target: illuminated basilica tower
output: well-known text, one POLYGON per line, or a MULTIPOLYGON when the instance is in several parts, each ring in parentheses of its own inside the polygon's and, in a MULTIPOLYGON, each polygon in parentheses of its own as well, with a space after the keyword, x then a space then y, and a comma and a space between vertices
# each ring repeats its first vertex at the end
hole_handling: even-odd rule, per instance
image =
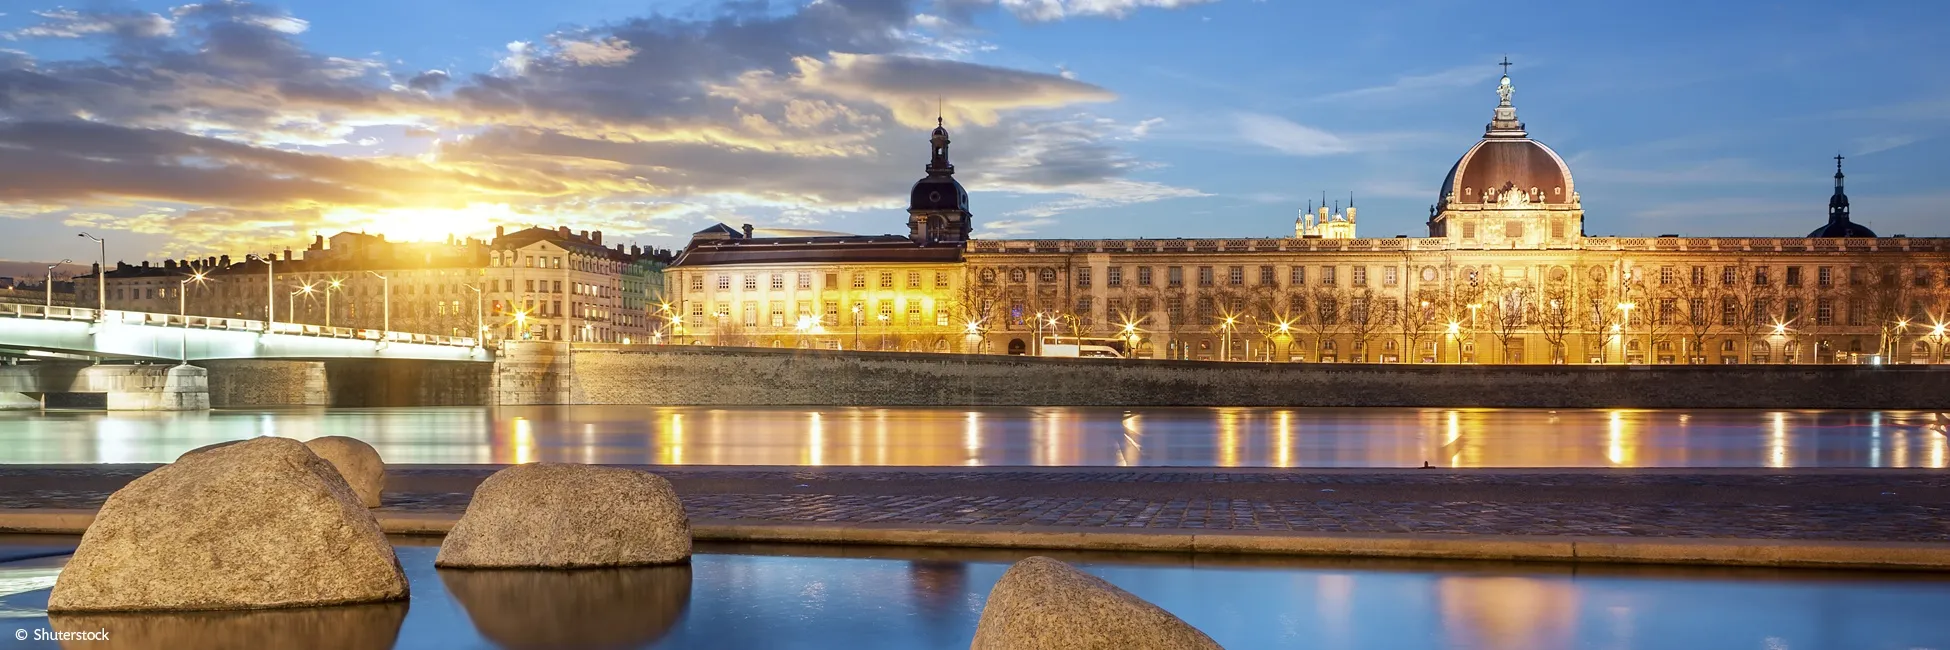
POLYGON ((1458 160, 1442 183, 1437 203, 1430 208, 1429 228, 1431 237, 1444 238, 1457 247, 1498 249, 1570 247, 1582 236, 1582 207, 1569 170, 1562 158, 1547 146, 1529 138, 1510 99, 1515 91, 1507 72, 1508 61, 1497 90, 1500 100, 1483 137, 1458 160))

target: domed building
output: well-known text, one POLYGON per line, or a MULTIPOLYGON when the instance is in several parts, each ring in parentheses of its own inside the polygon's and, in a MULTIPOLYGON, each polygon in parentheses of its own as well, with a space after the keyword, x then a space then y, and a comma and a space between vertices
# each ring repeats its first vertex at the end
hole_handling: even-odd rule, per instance
POLYGON ((1812 231, 1807 237, 1814 238, 1872 238, 1876 236, 1872 230, 1864 226, 1853 223, 1850 219, 1849 201, 1844 190, 1844 175, 1842 169, 1842 161, 1844 157, 1838 154, 1835 158, 1838 167, 1834 176, 1834 191, 1829 204, 1829 219, 1827 224, 1812 231))
POLYGON ((1444 178, 1428 222, 1431 237, 1442 238, 1463 247, 1504 248, 1541 248, 1570 245, 1582 232, 1583 210, 1569 169, 1561 157, 1548 146, 1529 137, 1511 101, 1514 88, 1506 72, 1496 90, 1500 100, 1482 138, 1462 155, 1444 178))
POLYGON ((954 168, 948 157, 950 138, 942 120, 938 118, 930 140, 932 148, 931 160, 925 168, 926 176, 913 185, 910 195, 909 220, 910 238, 917 243, 965 242, 972 232, 972 222, 967 192, 953 176, 954 168))

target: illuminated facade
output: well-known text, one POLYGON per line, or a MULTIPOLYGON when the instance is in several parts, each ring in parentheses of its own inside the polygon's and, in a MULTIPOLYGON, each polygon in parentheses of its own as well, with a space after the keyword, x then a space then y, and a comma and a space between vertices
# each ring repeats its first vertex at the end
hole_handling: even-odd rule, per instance
POLYGON ((1515 88, 1506 74, 1495 89, 1499 100, 1484 134, 1448 172, 1429 211, 1427 238, 1358 239, 1352 197, 1347 210, 1311 207, 1296 221, 1293 239, 968 240, 968 201, 947 160, 947 132, 937 127, 927 176, 912 191, 908 237, 759 238, 721 225, 697 234, 670 272, 671 293, 684 309, 685 343, 847 348, 853 306, 861 307, 865 332, 884 322, 904 350, 1027 352, 1039 333, 1123 338, 1139 357, 1187 359, 1412 363, 1690 363, 1943 362, 1950 298, 1950 238, 1879 237, 1850 219, 1839 158, 1828 224, 1803 238, 1586 237, 1582 202, 1567 163, 1546 145, 1531 139, 1512 102, 1515 88), (795 337, 808 322, 824 329, 825 336, 795 337))

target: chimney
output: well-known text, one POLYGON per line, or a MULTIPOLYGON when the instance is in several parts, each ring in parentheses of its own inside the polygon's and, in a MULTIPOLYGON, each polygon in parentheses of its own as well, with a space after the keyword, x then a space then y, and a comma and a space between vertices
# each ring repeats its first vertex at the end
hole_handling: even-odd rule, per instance
POLYGON ((311 250, 322 250, 325 243, 325 238, 321 235, 315 235, 311 250))
POLYGON ((616 251, 620 254, 625 253, 625 248, 624 244, 616 244, 616 251))
POLYGON ((216 257, 208 257, 205 261, 205 266, 215 266, 218 261, 216 257))
MULTIPOLYGON (((641 249, 636 245, 632 244, 630 247, 629 254, 633 256, 637 256, 641 255, 641 249)), ((621 246, 619 243, 619 247, 621 246)))
POLYGON ((505 236, 505 226, 497 225, 495 229, 495 236, 497 239, 505 236))
POLYGON ((176 262, 172 259, 165 259, 163 263, 163 268, 170 270, 173 270, 176 266, 176 262))
POLYGON ((150 262, 147 260, 143 260, 141 264, 142 268, 146 269, 150 267, 150 262))
POLYGON ((283 261, 290 261, 293 257, 291 249, 287 247, 283 251, 283 261))
POLYGON ((753 237, 754 227, 750 224, 747 223, 742 225, 743 236, 748 239, 753 237))
POLYGON ((602 232, 599 230, 593 232, 593 243, 598 246, 601 246, 603 244, 602 239, 603 239, 602 232))
POLYGON ((218 258, 219 262, 219 265, 226 268, 231 266, 232 264, 230 257, 226 254, 218 258))
POLYGON ((566 226, 559 226, 558 229, 559 236, 566 238, 571 236, 571 230, 566 226))

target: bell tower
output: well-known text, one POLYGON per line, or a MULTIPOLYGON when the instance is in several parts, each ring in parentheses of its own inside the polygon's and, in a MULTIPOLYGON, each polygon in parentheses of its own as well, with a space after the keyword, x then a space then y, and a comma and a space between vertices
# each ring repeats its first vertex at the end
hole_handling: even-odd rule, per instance
POLYGON ((943 119, 938 116, 937 125, 931 135, 931 158, 925 169, 926 176, 915 184, 911 192, 909 212, 910 239, 918 244, 966 242, 972 233, 972 221, 966 190, 953 178, 954 168, 949 159, 950 138, 943 119))

